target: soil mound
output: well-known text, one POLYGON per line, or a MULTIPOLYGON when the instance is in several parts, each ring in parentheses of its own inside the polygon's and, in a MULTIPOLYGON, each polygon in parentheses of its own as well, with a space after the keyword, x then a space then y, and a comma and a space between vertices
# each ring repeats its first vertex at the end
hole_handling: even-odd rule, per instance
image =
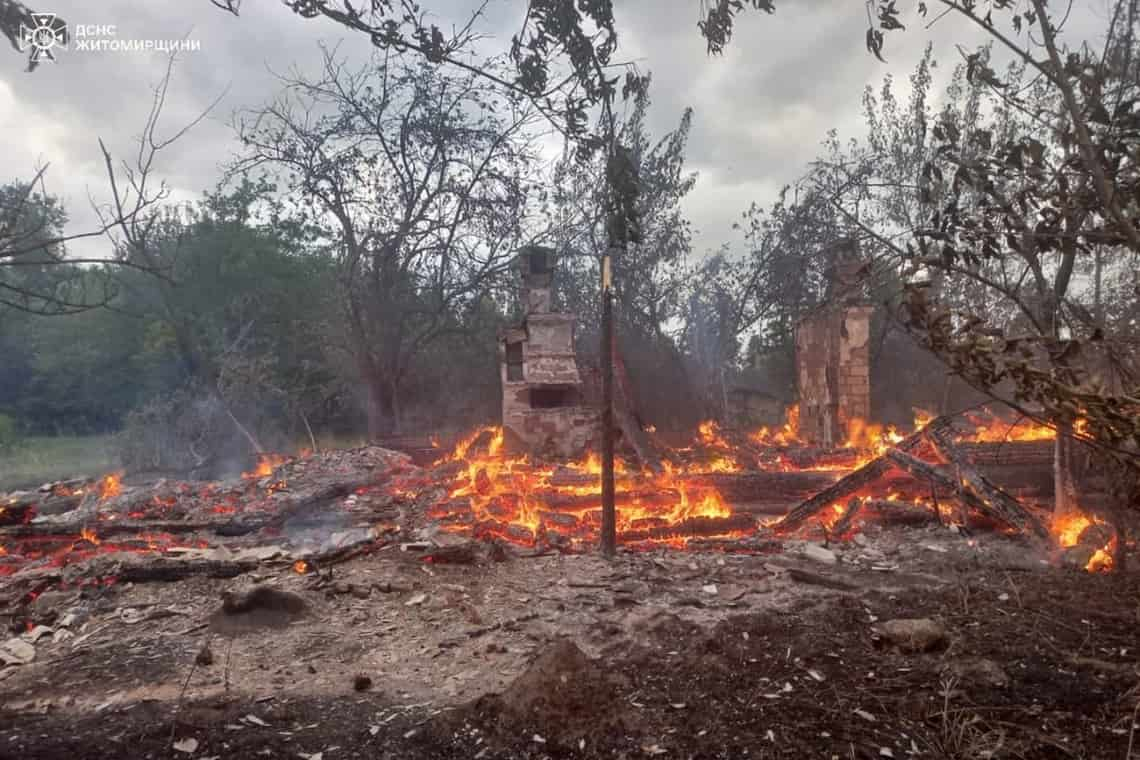
POLYGON ((627 710, 621 709, 619 691, 623 684, 621 680, 605 671, 598 662, 590 659, 570 640, 564 639, 553 643, 543 650, 523 673, 501 694, 483 696, 459 710, 454 717, 469 724, 477 725, 489 734, 514 742, 521 735, 537 735, 549 746, 577 749, 582 741, 593 747, 603 738, 627 734, 630 728, 627 710))

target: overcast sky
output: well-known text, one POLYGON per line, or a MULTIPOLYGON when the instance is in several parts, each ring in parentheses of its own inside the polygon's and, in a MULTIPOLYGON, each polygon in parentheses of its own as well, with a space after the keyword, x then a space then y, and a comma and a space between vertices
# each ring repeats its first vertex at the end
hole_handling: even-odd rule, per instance
MULTIPOLYGON (((778 14, 744 13, 727 55, 710 59, 697 29, 699 0, 616 0, 615 11, 620 38, 619 57, 653 73, 651 125, 657 135, 673 127, 686 105, 695 109, 687 162, 700 176, 686 207, 697 231, 696 250, 705 251, 733 238, 731 225, 752 202, 770 203, 781 186, 802 175, 829 128, 836 127, 843 138, 862 135, 862 89, 892 71, 903 83, 930 38, 945 73, 959 57, 952 44, 977 42, 963 22, 950 18, 923 32, 908 2, 900 3, 908 32, 887 35, 886 66, 865 52, 865 5, 855 0, 804 0, 777 3, 778 14)), ((176 70, 160 134, 179 128, 226 92, 212 115, 164 154, 156 171, 183 198, 194 198, 217 183, 221 165, 238 149, 228 122, 234 110, 257 106, 272 98, 279 86, 270 71, 285 71, 292 63, 312 72, 319 63, 318 41, 345 41, 341 50, 363 61, 370 51, 366 41, 323 19, 304 20, 274 0, 246 0, 239 19, 219 11, 206 0, 56 0, 36 10, 56 13, 72 24, 115 24, 117 40, 189 38, 200 42, 201 50, 184 54, 176 70)), ((167 61, 162 53, 59 51, 56 61, 25 74, 25 58, 9 49, 0 55, 0 182, 30 177, 38 164, 50 161, 49 190, 63 197, 73 220, 70 231, 79 232, 95 223, 87 196, 109 197, 97 142, 102 137, 115 156, 130 156, 150 105, 150 94, 167 61)), ((494 0, 480 28, 493 36, 487 43, 505 51, 525 5, 521 0, 494 0)), ((1105 0, 1077 0, 1067 28, 1071 38, 1095 37, 1103 23, 1105 0)), ((465 16, 474 4, 463 0, 424 0, 445 29, 465 16)), ((106 244, 88 243, 73 247, 84 255, 97 254, 106 244)))

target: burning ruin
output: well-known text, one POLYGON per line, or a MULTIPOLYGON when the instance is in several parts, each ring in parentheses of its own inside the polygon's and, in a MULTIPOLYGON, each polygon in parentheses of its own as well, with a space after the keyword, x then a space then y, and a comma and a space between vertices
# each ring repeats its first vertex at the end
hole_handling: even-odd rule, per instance
MULTIPOLYGON (((0 573, 11 639, 0 645, 0 676, 16 691, 32 689, 55 664, 73 656, 98 671, 85 648, 93 635, 100 652, 124 645, 100 681, 140 694, 128 675, 136 651, 150 652, 147 662, 168 659, 172 640, 191 667, 182 685, 202 699, 230 694, 230 649, 238 650, 237 689, 250 695, 292 683, 332 693, 350 683, 354 694, 372 688, 361 664, 402 685, 401 699, 447 697, 476 698, 476 716, 492 704, 532 729, 533 712, 512 712, 511 704, 567 697, 557 684, 588 671, 598 688, 610 688, 590 660, 564 640, 523 672, 512 652, 548 628, 596 642, 595 615, 609 615, 601 639, 618 649, 644 639, 644 625, 664 627, 667 651, 653 652, 652 663, 674 662, 686 623, 662 609, 691 609, 704 624, 728 625, 737 606, 800 603, 810 594, 882 593, 932 581, 945 598, 948 574, 982 562, 1027 573, 1080 567, 1088 580, 1113 568, 1124 541, 1095 508, 1094 484, 1083 483, 1084 510, 1054 518, 1050 511, 1053 429, 981 410, 946 417, 916 410, 912 424, 901 429, 869 420, 866 337, 870 308, 850 301, 823 310, 796 330, 802 402, 787 409, 783 424, 742 431, 705 420, 686 443, 640 427, 627 408, 619 415, 624 445, 614 469, 618 560, 596 558, 602 524, 601 465, 593 448, 598 416, 587 402, 573 347, 573 316, 551 311, 551 252, 532 248, 519 257, 526 311, 520 325, 502 333, 503 423, 405 453, 376 446, 287 455, 265 454, 233 480, 136 482, 119 472, 0 495, 0 573), (486 668, 518 676, 499 702, 487 699, 486 668), (222 675, 194 675, 215 663, 210 636, 228 638, 222 675), (364 658, 350 644, 384 637, 364 658), (111 619, 88 620, 117 599, 111 619), (168 623, 185 615, 201 619, 188 627, 168 623), (462 666, 440 660, 466 649, 462 666), (111 625, 131 626, 131 633, 104 632, 111 625), (605 593, 603 604, 583 594, 605 593)), ((759 677, 765 700, 780 700, 853 670, 801 665, 804 681, 783 675, 778 690, 759 677)), ((947 634, 936 620, 901 620, 873 629, 877 642, 912 624, 944 644, 947 634)), ((536 737, 564 738, 584 728, 555 711, 536 737)), ((768 663, 774 652, 761 634, 747 663, 768 663)), ((226 726, 228 732, 269 723, 249 712, 226 726)), ((403 714, 394 712, 369 728, 370 738, 403 714)), ((789 654, 802 638, 797 632, 776 648, 789 654)), ((173 743, 179 753, 199 747, 191 736, 173 743)), ((909 590, 921 603, 933 597, 925 587, 909 590)), ((746 629, 730 639, 753 647, 746 629)), ((424 721, 398 734, 406 742, 424 721)), ((82 690, 58 673, 66 691, 82 690)), ((194 731, 175 721, 174 734, 194 731)), ((685 644, 704 652, 709 642, 685 644)))
POLYGON ((800 398, 800 427, 806 439, 825 447, 834 447, 861 434, 853 428, 871 417, 870 392, 870 322, 874 309, 868 300, 859 295, 860 274, 866 266, 857 258, 854 243, 844 242, 834 247, 836 263, 829 281, 829 298, 823 306, 800 322, 795 329, 797 381, 800 398))
MULTIPOLYGON (((116 475, 46 485, 37 491, 7 494, 0 501, 0 574, 34 592, 58 583, 106 582, 166 573, 236 573, 272 556, 297 567, 320 566, 331 557, 437 531, 469 539, 545 551, 580 553, 596 545, 600 523, 599 459, 591 453, 576 459, 552 459, 507 451, 505 428, 477 430, 428 467, 416 467, 406 455, 376 448, 293 457, 266 456, 238 481, 202 483, 166 481, 129 487, 116 475)), ((1116 538, 1101 519, 1081 513, 1051 525, 1048 429, 975 414, 957 419, 918 414, 910 435, 853 419, 846 443, 826 449, 803 441, 793 406, 782 429, 743 434, 706 422, 688 447, 670 448, 661 444, 662 472, 619 459, 616 482, 619 541, 628 548, 685 547, 741 552, 778 550, 780 537, 849 538, 866 522, 926 522, 995 529, 1067 550, 1093 542, 1085 566, 1094 571, 1109 567, 1116 538), (1007 440, 992 441, 1004 427, 1007 440)))
MULTIPOLYGON (((264 457, 232 481, 136 483, 118 474, 69 481, 0 497, 0 570, 11 638, 0 647, 0 679, 7 679, 7 703, 26 714, 72 707, 129 721, 133 704, 155 693, 175 707, 166 745, 225 752, 229 738, 242 731, 286 754, 302 746, 309 757, 342 745, 341 736, 365 731, 365 743, 393 725, 390 743, 409 742, 425 724, 448 736, 461 734, 440 716, 481 716, 499 708, 504 731, 556 742, 589 735, 590 720, 569 720, 557 707, 586 671, 607 694, 622 693, 566 637, 589 643, 611 664, 625 663, 627 648, 661 640, 644 660, 628 661, 634 682, 661 663, 686 668, 690 651, 703 658, 684 682, 746 666, 750 690, 760 689, 770 711, 798 696, 812 701, 853 674, 898 664, 863 641, 854 613, 874 620, 903 603, 932 616, 957 599, 948 575, 983 562, 1025 574, 1050 572, 1050 557, 1093 574, 1112 569, 1118 536, 1093 512, 1049 521, 1049 431, 1037 425, 980 413, 947 417, 916 413, 913 429, 902 431, 851 418, 843 442, 828 448, 806 441, 793 406, 781 427, 743 432, 705 421, 687 445, 667 446, 653 432, 646 435, 662 458, 658 472, 628 452, 616 463, 617 561, 596 557, 601 518, 600 463, 592 452, 565 458, 509 450, 504 427, 486 427, 437 449, 438 458, 419 467, 405 454, 377 447, 264 457), (384 694, 368 695, 368 705, 397 696, 396 706, 317 736, 309 728, 340 719, 324 716, 289 722, 307 704, 298 693, 334 698, 342 716, 346 692, 360 702, 374 681, 368 673, 384 675, 384 694), (777 637, 770 609, 827 595, 837 595, 836 614, 777 637), (179 718, 184 694, 188 705, 232 704, 216 731, 179 718), (855 668, 800 648, 807 635, 821 635, 817 650, 830 652, 841 639, 864 667, 855 668), (709 647, 741 647, 730 668, 708 667, 709 647), (795 669, 774 676, 773 665, 795 649, 795 669), (728 632, 715 644, 693 621, 728 632), (511 711, 514 703, 546 705, 547 713, 511 711), (739 622, 750 606, 764 623, 739 622), (262 596, 289 609, 256 608, 262 596), (424 718, 416 707, 437 704, 424 718)), ((981 604, 1011 596, 988 588, 967 610, 990 621, 963 631, 990 631, 1008 619, 981 604)), ((666 698, 668 717, 697 710, 695 695, 666 698)), ((940 622, 922 619, 890 622, 923 625, 937 643, 949 635, 940 622)), ((895 628, 874 626, 876 640, 885 640, 895 628)), ((1048 577, 1051 589, 1075 574, 1048 577)), ((105 730, 85 723, 75 735, 105 730)), ((479 752, 482 733, 467 736, 479 752)))
MULTIPOLYGON (((256 563, 276 557, 302 575, 340 558, 418 536, 452 535, 464 540, 578 554, 597 544, 601 522, 600 463, 593 450, 599 419, 585 392, 574 351, 574 316, 552 310, 553 250, 529 246, 517 256, 524 312, 520 324, 501 333, 502 425, 480 429, 453 444, 450 451, 419 467, 407 455, 375 447, 290 457, 265 453, 237 482, 165 482, 128 486, 120 473, 53 484, 0 497, 0 574, 34 594, 57 583, 103 583, 183 573, 240 574, 256 563)), ((1099 517, 1080 512, 1053 520, 1048 510, 1053 429, 1038 424, 981 412, 941 418, 917 409, 910 433, 870 422, 868 334, 872 308, 858 294, 863 267, 850 246, 837 246, 831 303, 795 329, 801 402, 789 408, 782 427, 732 431, 706 420, 688 446, 670 446, 650 427, 643 430, 626 408, 617 416, 625 434, 626 458, 617 462, 616 496, 618 541, 629 549, 698 548, 735 552, 771 552, 790 535, 834 541, 853 537, 868 523, 931 522, 960 528, 985 527, 1081 556, 1078 564, 1092 571, 1110 568, 1119 541, 1099 517)))
POLYGON ((581 456, 595 436, 598 425, 598 414, 586 400, 574 350, 574 315, 553 312, 552 281, 555 253, 552 249, 532 245, 516 257, 521 279, 520 301, 525 311, 521 324, 500 334, 500 360, 503 395, 502 408, 502 427, 509 441, 508 449, 547 453, 565 457, 581 456))

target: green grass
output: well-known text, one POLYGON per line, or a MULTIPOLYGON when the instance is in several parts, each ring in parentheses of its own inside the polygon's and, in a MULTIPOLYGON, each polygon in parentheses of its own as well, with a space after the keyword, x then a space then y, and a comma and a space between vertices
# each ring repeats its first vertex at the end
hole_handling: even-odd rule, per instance
POLYGON ((90 436, 31 437, 22 439, 16 451, 0 454, 0 492, 35 487, 45 482, 81 476, 99 476, 117 468, 118 464, 112 435, 90 436))

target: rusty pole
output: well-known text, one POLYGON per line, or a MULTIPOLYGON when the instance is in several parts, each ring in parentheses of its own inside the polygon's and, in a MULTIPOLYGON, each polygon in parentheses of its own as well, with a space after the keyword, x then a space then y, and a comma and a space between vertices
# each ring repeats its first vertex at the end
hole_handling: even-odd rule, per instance
POLYGON ((616 517, 614 491, 613 369, 613 314, 611 280, 611 249, 607 251, 602 263, 602 306, 601 323, 602 413, 601 423, 602 433, 602 505, 601 550, 604 557, 613 557, 616 552, 616 517))

